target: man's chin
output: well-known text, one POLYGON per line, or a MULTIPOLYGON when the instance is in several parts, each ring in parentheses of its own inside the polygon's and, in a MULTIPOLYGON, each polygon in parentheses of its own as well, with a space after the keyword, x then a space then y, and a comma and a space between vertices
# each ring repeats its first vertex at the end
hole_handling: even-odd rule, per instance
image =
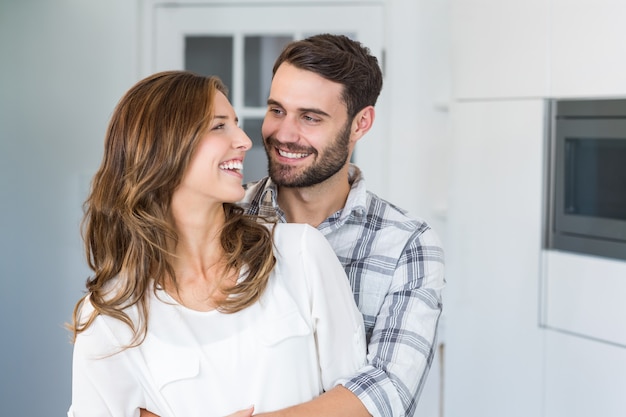
POLYGON ((297 188, 304 187, 309 186, 303 183, 299 178, 289 178, 282 175, 278 176, 274 175, 270 175, 270 177, 274 183, 280 187, 291 188, 297 188))
POLYGON ((294 168, 282 165, 274 165, 270 170, 270 177, 274 183, 280 186, 285 187, 297 187, 299 182, 299 175, 294 168))
POLYGON ((291 179, 285 178, 286 177, 281 175, 279 176, 270 174, 270 179, 271 177, 272 182, 281 187, 290 188, 295 188, 299 186, 297 181, 295 181, 291 179))

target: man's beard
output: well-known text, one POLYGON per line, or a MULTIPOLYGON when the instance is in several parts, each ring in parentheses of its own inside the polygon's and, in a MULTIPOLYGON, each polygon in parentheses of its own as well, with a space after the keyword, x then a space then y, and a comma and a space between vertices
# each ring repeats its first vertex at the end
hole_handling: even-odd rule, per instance
POLYGON ((323 182, 338 172, 344 166, 348 159, 349 153, 349 143, 351 122, 349 120, 332 142, 321 154, 316 150, 312 148, 305 149, 301 148, 296 148, 287 144, 282 144, 276 140, 272 135, 264 140, 265 147, 268 157, 268 169, 270 178, 279 186, 288 187, 309 187, 323 182), (308 153, 314 155, 316 159, 312 165, 299 172, 301 168, 288 165, 284 165, 274 160, 273 156, 275 151, 275 147, 295 153, 308 153))

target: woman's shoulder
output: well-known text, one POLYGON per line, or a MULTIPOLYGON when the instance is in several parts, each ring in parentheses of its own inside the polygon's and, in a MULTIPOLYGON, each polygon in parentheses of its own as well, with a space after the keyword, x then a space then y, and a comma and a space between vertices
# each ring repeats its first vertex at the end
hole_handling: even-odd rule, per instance
POLYGON ((321 233, 317 229, 310 225, 305 223, 276 223, 272 225, 275 229, 275 233, 278 233, 294 235, 302 235, 312 230, 316 232, 321 233))
POLYGON ((294 245, 298 242, 303 245, 322 242, 322 244, 327 244, 326 238, 323 235, 319 230, 308 224, 296 223, 278 223, 274 225, 274 241, 277 246, 286 245, 294 245))
MULTIPOLYGON (((118 275, 103 285, 97 296, 101 303, 108 304, 121 292, 125 291, 124 284, 125 280, 120 276, 118 275)), ((79 314, 78 318, 80 322, 85 322, 91 319, 95 315, 98 320, 108 319, 116 320, 98 312, 96 307, 92 299, 95 295, 94 293, 90 292, 84 296, 80 305, 79 314)), ((136 318, 137 313, 135 305, 128 305, 121 310, 132 319, 136 318)))
POLYGON ((324 235, 317 229, 307 224, 289 223, 280 223, 275 226, 274 235, 274 243, 275 251, 277 255, 291 259, 296 259, 307 260, 316 262, 320 261, 324 261, 330 257, 336 257, 335 253, 331 245, 324 235))

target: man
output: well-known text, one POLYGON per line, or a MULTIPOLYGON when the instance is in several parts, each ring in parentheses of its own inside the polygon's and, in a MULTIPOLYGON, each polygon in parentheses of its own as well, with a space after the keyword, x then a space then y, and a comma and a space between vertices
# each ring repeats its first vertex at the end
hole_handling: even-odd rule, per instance
MULTIPOLYGON (((441 293, 444 286, 443 251, 435 234, 425 222, 409 218, 404 211, 368 192, 359 168, 349 162, 356 143, 371 129, 375 116, 374 106, 382 88, 382 74, 376 58, 361 44, 343 36, 318 35, 288 44, 276 61, 262 132, 269 163, 269 177, 249 185, 242 205, 249 213, 278 218, 282 222, 308 223, 318 228, 328 239, 345 269, 364 320, 368 347, 368 364, 353 375, 349 375, 337 386, 311 401, 282 410, 254 415, 268 417, 368 417, 390 417, 413 416, 433 357, 438 321, 442 310, 441 293)), ((252 415, 253 408, 233 414, 228 417, 247 417, 252 415)), ((142 411, 142 417, 155 415, 142 411)))
POLYGON ((262 129, 269 165, 269 177, 248 185, 243 205, 249 213, 278 217, 279 221, 308 223, 318 228, 328 239, 345 268, 359 308, 364 316, 368 346, 368 365, 313 401, 274 413, 259 414, 265 416, 357 416, 393 417, 414 415, 418 399, 432 361, 438 321, 442 310, 441 293, 444 286, 443 251, 435 234, 425 222, 411 219, 400 209, 367 191, 360 169, 349 162, 356 143, 371 129, 375 116, 374 106, 382 88, 382 74, 376 58, 364 46, 346 37, 324 34, 289 43, 275 62, 267 112, 262 129))

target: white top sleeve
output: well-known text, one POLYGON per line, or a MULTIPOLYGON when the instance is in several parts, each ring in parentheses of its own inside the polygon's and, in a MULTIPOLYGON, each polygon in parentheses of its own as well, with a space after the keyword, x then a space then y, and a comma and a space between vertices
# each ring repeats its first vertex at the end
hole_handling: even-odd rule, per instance
MULTIPOLYGON (((118 354, 121 348, 100 315, 86 331, 80 334, 77 338, 74 346, 72 376, 72 404, 68 412, 68 417, 82 416, 99 417, 139 417, 139 407, 146 407, 142 387, 137 383, 136 374, 132 369, 126 355, 118 354), (81 411, 75 414, 76 409, 81 411)), ((83 310, 91 310, 93 306, 86 300, 83 310)), ((129 329, 124 329, 120 326, 121 335, 128 334, 129 329)))
POLYGON ((366 363, 365 354, 366 348, 362 316, 355 303, 353 294, 344 270, 331 246, 323 235, 317 229, 307 226, 305 230, 303 249, 306 253, 303 257, 303 267, 307 282, 310 287, 311 301, 311 316, 314 322, 319 358, 319 362, 324 390, 328 390, 338 384, 341 377, 349 376, 354 369, 358 369, 366 363))

